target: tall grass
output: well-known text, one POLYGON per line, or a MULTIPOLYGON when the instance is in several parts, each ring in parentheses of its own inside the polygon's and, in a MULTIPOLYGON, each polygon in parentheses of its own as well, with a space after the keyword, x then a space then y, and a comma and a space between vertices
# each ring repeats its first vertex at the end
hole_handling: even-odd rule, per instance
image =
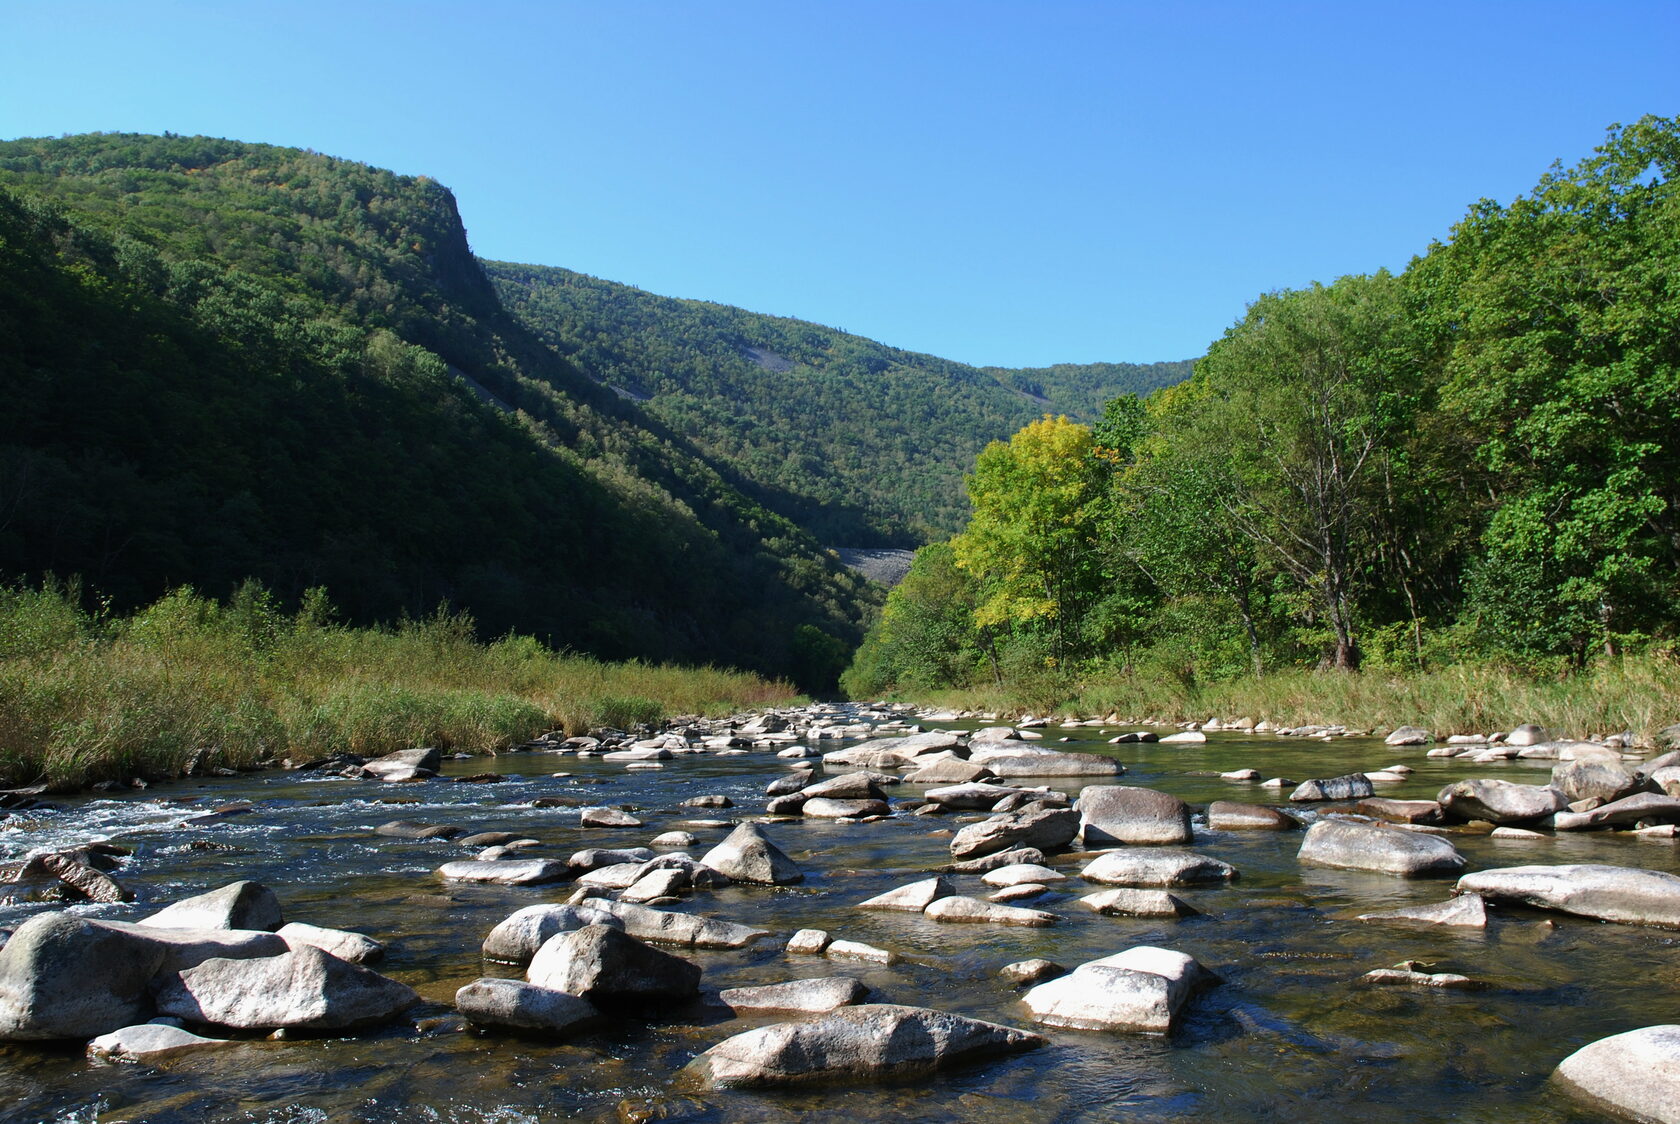
POLYGON ((793 688, 750 674, 718 669, 611 663, 552 651, 528 636, 478 642, 470 618, 446 613, 384 629, 352 628, 334 623, 323 595, 311 595, 296 613, 283 612, 261 588, 249 585, 224 604, 182 589, 125 619, 83 609, 75 589, 51 585, 41 588, 0 588, 0 785, 46 784, 61 791, 104 779, 175 776, 190 762, 236 768, 342 751, 370 755, 421 744, 477 752, 494 752, 556 728, 574 734, 602 726, 622 728, 681 714, 712 715, 792 701, 793 688))
POLYGON ((1582 736, 1631 730, 1648 738, 1680 719, 1680 663, 1667 651, 1605 659, 1579 672, 1532 673, 1497 664, 1463 663, 1426 673, 1367 672, 1362 674, 1292 671, 1223 682, 1191 683, 1166 674, 1117 674, 1063 682, 1060 691, 1047 691, 1042 683, 1025 692, 996 687, 935 693, 919 700, 935 705, 1003 714, 1037 713, 1088 716, 1116 713, 1125 718, 1156 718, 1167 722, 1248 717, 1280 724, 1341 724, 1369 729, 1410 724, 1426 726, 1439 736, 1452 733, 1486 733, 1533 721, 1559 733, 1582 736))

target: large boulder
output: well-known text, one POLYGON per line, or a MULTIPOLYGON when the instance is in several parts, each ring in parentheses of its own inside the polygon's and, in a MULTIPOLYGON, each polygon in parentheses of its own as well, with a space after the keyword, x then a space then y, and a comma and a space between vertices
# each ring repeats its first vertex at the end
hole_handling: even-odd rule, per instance
POLYGON ((1299 862, 1345 869, 1373 871, 1411 877, 1457 874, 1466 866, 1465 860, 1449 842, 1439 837, 1376 824, 1342 820, 1326 819, 1313 824, 1306 833, 1298 854, 1299 862))
POLYGON ((1658 1124, 1680 1124, 1680 1024, 1644 1027, 1591 1042, 1561 1061, 1553 1076, 1567 1090, 1602 1109, 1609 1109, 1616 1115, 1658 1124))
POLYGON ((1235 868, 1217 859, 1187 851, 1162 849, 1128 849, 1102 854, 1079 872, 1082 878, 1099 884, 1152 887, 1181 886, 1227 881, 1238 877, 1235 868))
POLYGON ((1437 824, 1443 819, 1442 806, 1435 800, 1409 800, 1380 797, 1372 797, 1358 801, 1354 809, 1357 813, 1388 822, 1411 824, 1437 824))
POLYGON ((1437 799, 1447 817, 1460 820, 1481 820, 1497 824, 1520 823, 1539 819, 1565 809, 1568 801, 1562 792, 1549 786, 1527 785, 1495 779, 1475 779, 1450 783, 1440 790, 1437 799))
POLYGON ((585 1029, 601 1021, 602 1015, 590 1002, 574 995, 516 980, 501 978, 481 978, 459 989, 455 998, 457 1010, 476 1025, 558 1033, 585 1029))
POLYGON ((538 986, 573 994, 598 1005, 631 1002, 687 1000, 698 993, 701 967, 653 947, 617 929, 602 925, 593 925, 554 936, 540 948, 527 969, 527 979, 538 986))
POLYGON ((773 1025, 730 1037, 693 1059, 678 1076, 678 1087, 705 1089, 908 1079, 948 1067, 1044 1046, 1043 1037, 1009 1027, 922 1008, 884 1004, 869 1004, 842 1008, 815 1020, 773 1025))
POLYGON ((1385 739, 1385 744, 1392 746, 1418 746, 1432 744, 1434 740, 1432 733, 1425 728, 1414 726, 1402 726, 1389 734, 1385 739))
POLYGON ((933 755, 954 749, 961 744, 958 734, 941 731, 934 731, 905 737, 876 739, 824 754, 822 759, 825 767, 845 767, 875 769, 884 769, 914 766, 921 757, 933 755))
POLYGON ((1328 778, 1318 778, 1305 781, 1295 788, 1289 798, 1293 802, 1320 802, 1359 799, 1374 795, 1374 785, 1364 773, 1357 773, 1328 778))
POLYGON ((791 981, 777 984, 720 990, 719 1000, 736 1012, 784 1011, 821 1013, 861 1003, 868 993, 868 988, 852 977, 835 976, 791 981))
POLYGON ((314 1030, 345 1029, 389 1021, 418 1001, 418 995, 408 986, 308 946, 298 946, 281 955, 243 960, 212 958, 165 979, 157 994, 158 1012, 190 1021, 246 1029, 296 1028, 314 1030))
POLYGON ((1568 803, 1595 798, 1609 803, 1634 794, 1642 787, 1642 779, 1620 761, 1594 760, 1565 761, 1552 769, 1551 785, 1563 793, 1568 803))
POLYGON ((803 795, 812 798, 824 798, 840 800, 886 800, 884 786, 898 784, 898 777, 871 771, 855 771, 813 783, 803 789, 803 795))
POLYGON ((1490 901, 1522 904, 1601 920, 1680 928, 1680 876, 1665 872, 1601 864, 1547 865, 1496 868, 1463 875, 1455 885, 1459 893, 1476 893, 1490 901))
POLYGON ((1185 1002, 1197 988, 1215 980, 1193 957, 1173 950, 1140 945, 1121 953, 1083 964, 1067 975, 1033 987, 1021 997, 1034 1021, 1051 1026, 1093 1030, 1132 1030, 1164 1033, 1170 1030, 1185 1002))
POLYGON ((1642 823, 1656 824, 1680 822, 1680 798, 1656 793, 1640 792, 1602 805, 1583 813, 1558 812, 1552 823, 1559 830, 1575 830, 1594 827, 1627 827, 1642 823))
POLYGON ((593 924, 623 927, 623 923, 606 910, 587 905, 555 904, 539 904, 520 909, 496 925, 482 943, 482 954, 486 959, 520 965, 526 964, 541 946, 552 936, 593 924))
POLYGON ((177 902, 139 921, 140 925, 151 927, 193 929, 278 930, 283 924, 281 906, 272 891, 256 881, 243 880, 177 902))
POLYGON ((1189 808, 1180 798, 1153 789, 1118 785, 1085 786, 1080 792, 1077 804, 1080 820, 1081 839, 1086 846, 1092 848, 1124 844, 1165 845, 1187 844, 1192 838, 1189 808))
POLYGON ((1043 852, 1060 851, 1073 840, 1079 829, 1079 814, 1071 809, 1049 809, 1025 814, 1000 816, 964 827, 953 837, 950 847, 953 857, 960 861, 1015 848, 1033 848, 1043 852))
POLYGON ((1018 787, 979 782, 968 782, 927 790, 923 799, 951 810, 989 810, 1000 801, 1024 791, 1018 787))
POLYGON ((956 758, 948 758, 930 763, 907 774, 902 778, 905 783, 951 785, 978 781, 994 776, 985 765, 956 758))
POLYGON ((702 863, 735 881, 771 885, 791 884, 803 880, 804 875, 795 862, 777 847, 757 824, 747 823, 738 826, 721 842, 702 857, 702 863))
POLYGON ((890 815, 891 808, 884 800, 868 799, 845 799, 821 797, 806 797, 806 793, 799 793, 802 803, 799 811, 806 817, 832 819, 849 819, 890 815))

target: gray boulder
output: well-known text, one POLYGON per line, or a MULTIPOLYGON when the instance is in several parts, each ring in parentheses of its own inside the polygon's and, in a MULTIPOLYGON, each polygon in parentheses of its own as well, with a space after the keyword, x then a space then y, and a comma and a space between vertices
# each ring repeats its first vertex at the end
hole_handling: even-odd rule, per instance
POLYGON ((1079 814, 1071 809, 1052 809, 1018 815, 1002 816, 966 826, 953 837, 950 847, 953 857, 958 860, 976 858, 996 852, 1023 847, 1031 847, 1045 853, 1063 849, 1073 840, 1079 828, 1079 814))
POLYGON ((1167 919, 1190 915, 1197 912, 1174 895, 1161 890, 1130 888, 1114 888, 1086 895, 1078 899, 1080 903, 1098 913, 1111 916, 1128 916, 1167 919))
POLYGON ((733 1036, 694 1058, 679 1074, 677 1087, 697 1089, 762 1087, 799 1084, 910 1079, 953 1066, 1032 1049, 1046 1044, 1043 1037, 1009 1027, 922 1008, 883 1004, 871 1004, 842 1008, 815 1020, 780 1024, 733 1036))
POLYGON ((1455 884, 1459 893, 1477 893, 1489 901, 1515 903, 1603 920, 1680 929, 1680 876, 1665 872, 1598 864, 1544 866, 1540 865, 1496 868, 1465 875, 1455 884))
POLYGON ((581 827, 632 828, 643 826, 643 822, 634 816, 619 809, 607 807, 586 807, 579 812, 579 822, 581 827))
POLYGON ((887 797, 882 787, 899 783, 897 776, 871 771, 856 771, 811 784, 803 789, 803 794, 812 798, 826 798, 840 800, 883 800, 887 797))
POLYGON ((278 956, 241 960, 213 958, 165 979, 157 994, 157 1011, 190 1021, 246 1029, 297 1028, 315 1030, 346 1029, 390 1021, 418 1001, 418 995, 407 985, 341 960, 311 946, 300 946, 278 956))
POLYGON ((1578 829, 1589 827, 1626 827, 1641 823, 1680 823, 1680 798, 1653 793, 1641 792, 1607 803, 1583 813, 1559 813, 1555 818, 1555 826, 1560 830, 1578 829))
POLYGON ((1392 746, 1416 746, 1432 744, 1434 740, 1432 733, 1425 728, 1414 726, 1402 726, 1390 733, 1385 739, 1385 744, 1392 746))
POLYGON ((645 863, 656 859, 655 853, 649 848, 638 847, 634 848, 588 848, 574 853, 569 859, 567 865, 574 872, 585 873, 610 866, 628 863, 645 863))
POLYGON ((982 875, 981 880, 985 885, 996 888, 1005 888, 1032 883, 1045 885, 1066 880, 1066 875, 1049 867, 1033 863, 1020 863, 997 868, 982 875))
POLYGON ((1141 946, 1079 966, 1072 973, 1030 989, 1021 997, 1033 1020, 1044 1025, 1092 1030, 1131 1030, 1163 1033, 1170 1030, 1185 1002, 1197 988, 1215 981, 1191 956, 1163 948, 1141 946))
POLYGON ((437 869, 437 875, 446 881, 491 883, 502 885, 535 885, 560 881, 571 875, 567 864, 553 860, 530 859, 526 860, 468 860, 447 863, 437 869))
POLYGON ((1000 924, 1034 927, 1045 927, 1055 924, 1058 919, 1056 915, 1043 911, 984 901, 976 898, 954 895, 936 899, 924 911, 924 917, 940 922, 1000 924))
POLYGON ((1561 763, 1552 769, 1551 785, 1562 792, 1568 803, 1586 799, 1597 798, 1609 803, 1634 794, 1642 787, 1642 779, 1620 761, 1598 760, 1577 760, 1561 763))
POLYGON ((1015 754, 985 757, 983 764, 998 778, 1020 777, 1043 778, 1111 777, 1123 775, 1126 769, 1119 761, 1101 755, 1078 753, 1062 753, 1048 751, 1025 755, 1015 754))
POLYGON ((198 929, 278 930, 283 923, 281 907, 274 893, 259 882, 244 880, 175 903, 141 920, 138 924, 150 927, 198 929))
POLYGON ((1035 864, 1043 864, 1046 860, 1045 854, 1037 848, 1023 847, 992 853, 973 859, 952 864, 948 869, 953 873, 970 874, 982 874, 1012 865, 1035 864))
POLYGON ((1466 866, 1465 860, 1448 841, 1437 836, 1421 834, 1383 825, 1342 820, 1326 819, 1313 824, 1306 833, 1298 854, 1299 862, 1345 869, 1373 871, 1409 877, 1456 874, 1466 866))
POLYGON ((397 751, 366 762, 361 767, 365 772, 383 780, 393 782, 436 776, 442 765, 442 755, 440 749, 428 747, 397 751))
POLYGON ((1680 1024, 1644 1027, 1592 1042, 1562 1060, 1553 1076, 1564 1089, 1600 1109, 1607 1109, 1616 1115, 1658 1124, 1680 1124, 1680 1024))
POLYGON ((412 840, 452 839, 462 834, 462 828, 452 825, 438 825, 408 820, 395 820, 378 825, 374 830, 375 834, 384 837, 412 840))
POLYGON ((1192 837, 1189 809, 1185 802, 1172 795, 1147 788, 1117 785, 1085 786, 1078 797, 1081 839, 1088 848, 1120 844, 1170 845, 1190 843, 1192 837))
POLYGON ((794 862, 773 843, 757 824, 740 824, 731 834, 702 857, 701 862, 735 881, 771 885, 791 884, 803 880, 804 874, 794 862))
POLYGON ((1507 734, 1504 740, 1506 744, 1521 747, 1533 746, 1544 743, 1551 739, 1546 729, 1535 724, 1521 724, 1507 734))
POLYGON ((824 754, 822 759, 825 767, 845 767, 875 769, 885 769, 915 766, 919 757, 935 754, 956 748, 961 743, 958 735, 940 730, 906 737, 876 739, 824 754))
POLYGON ((383 956, 384 948, 378 941, 359 933, 293 922, 281 927, 276 933, 290 948, 308 944, 350 963, 367 963, 376 961, 383 956))
POLYGON ((1318 778, 1305 781, 1295 788, 1289 798, 1293 802, 1319 802, 1358 799, 1374 795, 1374 788, 1370 780, 1362 773, 1327 778, 1318 778))
POLYGON ((982 764, 953 758, 931 763, 904 775, 903 782, 913 784, 952 785, 980 781, 993 776, 992 772, 982 764))
POLYGON ((617 921, 629 935, 641 940, 662 944, 700 949, 739 949, 770 935, 769 931, 727 921, 664 910, 628 902, 603 901, 595 903, 617 921))
POLYGON ((513 964, 526 964, 541 946, 552 936, 593 924, 604 924, 622 927, 622 923, 612 913, 588 905, 540 904, 520 909, 496 925, 485 938, 481 953, 486 959, 513 964))
POLYGON ((1220 831, 1251 830, 1274 831, 1287 831, 1296 830, 1302 825, 1294 817, 1277 809, 1261 805, 1229 801, 1215 801, 1209 804, 1207 816, 1209 829, 1220 831))
POLYGON ((868 909, 891 910, 920 913, 936 900, 950 896, 955 892, 950 882, 943 875, 899 887, 858 903, 858 908, 868 909))
POLYGON ((719 999, 736 1012, 787 1011, 822 1013, 861 1003, 868 993, 868 989, 856 979, 842 976, 797 980, 771 985, 725 989, 719 993, 719 999))
POLYGON ((1460 820, 1481 820, 1497 824, 1519 823, 1536 820, 1566 809, 1568 802, 1563 793, 1549 786, 1527 785, 1495 779, 1476 779, 1450 783, 1441 789, 1437 799, 1447 817, 1460 820))
POLYGON ((1160 849, 1128 849, 1103 854, 1087 865, 1080 873, 1081 878, 1101 884, 1152 887, 1181 886, 1226 881, 1238 877, 1235 868, 1219 860, 1188 851, 1160 849))
POLYGON ((618 929, 602 925, 593 925, 554 936, 540 948, 527 969, 527 979, 535 985, 575 995, 598 1005, 631 1002, 687 1000, 697 994, 701 973, 700 966, 652 947, 618 929))
POLYGON ((890 815, 891 809, 885 801, 876 799, 845 799, 821 797, 807 797, 805 793, 800 793, 804 801, 800 809, 801 814, 808 817, 834 819, 890 815))
POLYGON ((990 810, 998 801, 1022 792, 1018 787, 979 782, 967 782, 928 790, 924 795, 924 799, 952 810, 990 810))
POLYGON ((1440 803, 1433 800, 1407 800, 1379 797, 1372 797, 1360 801, 1355 806, 1355 812, 1377 819, 1395 823, 1414 824, 1434 824, 1442 821, 1443 813, 1440 803))
POLYGON ((602 1021, 600 1011, 586 1000, 567 993, 516 980, 500 978, 482 978, 457 990, 455 1000, 458 1011, 475 1025, 562 1033, 586 1029, 602 1021))

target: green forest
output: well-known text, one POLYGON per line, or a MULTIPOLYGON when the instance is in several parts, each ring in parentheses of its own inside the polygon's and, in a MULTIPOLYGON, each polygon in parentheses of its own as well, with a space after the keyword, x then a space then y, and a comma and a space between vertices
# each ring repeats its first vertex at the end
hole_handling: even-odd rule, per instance
POLYGON ((1021 704, 1054 705, 1107 683, 1112 697, 1194 698, 1198 687, 1318 670, 1418 673, 1476 664, 1531 677, 1562 676, 1631 653, 1672 663, 1680 620, 1680 118, 1647 118, 1612 131, 1590 158, 1546 172, 1531 193, 1504 204, 1484 199, 1397 275, 1385 271, 1260 295, 1180 384, 1111 400, 1092 425, 1051 412, 983 451, 966 483, 974 514, 959 535, 919 551, 908 579, 894 590, 845 679, 855 694, 988 687, 1021 704))
POLYGON ((963 474, 986 443, 1007 436, 1047 408, 1095 422, 1107 401, 1121 393, 1143 394, 1189 377, 1190 363, 1062 365, 1038 370, 983 369, 898 349, 821 325, 701 301, 673 299, 562 269, 486 261, 486 270, 507 308, 582 372, 646 404, 647 411, 752 482, 754 497, 832 546, 913 547, 945 538, 961 528, 969 513, 960 488, 963 474))
POLYGON ((486 637, 517 629, 558 647, 602 657, 715 663, 794 677, 812 690, 831 685, 876 595, 801 528, 748 495, 747 481, 659 420, 578 372, 508 314, 469 249, 452 194, 440 185, 301 150, 195 137, 95 135, 0 143, 0 574, 11 583, 75 577, 84 596, 122 613, 184 586, 223 599, 253 578, 287 606, 322 586, 351 623, 426 617, 442 603, 471 614, 486 637))

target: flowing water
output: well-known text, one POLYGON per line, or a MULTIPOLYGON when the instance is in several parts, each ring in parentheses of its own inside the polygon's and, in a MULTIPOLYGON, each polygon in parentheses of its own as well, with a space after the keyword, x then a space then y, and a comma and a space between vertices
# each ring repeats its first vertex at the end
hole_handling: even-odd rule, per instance
MULTIPOLYGON (((365 932, 388 944, 382 971, 415 987, 426 1000, 404 1023, 348 1038, 256 1039, 151 1065, 92 1063, 78 1046, 0 1045, 0 1121, 303 1123, 401 1121, 500 1123, 553 1120, 854 1121, 1390 1121, 1598 1121, 1547 1081, 1557 1062, 1584 1043, 1636 1027, 1680 1021, 1679 933, 1526 911, 1501 911, 1485 931, 1354 921, 1355 913, 1444 900, 1450 883, 1306 867, 1296 861, 1299 833, 1197 831, 1195 848, 1237 866, 1241 878, 1228 887, 1175 891, 1201 913, 1175 922, 1095 916, 1073 900, 1091 889, 1072 877, 1060 892, 1026 903, 1066 918, 1047 930, 940 924, 912 915, 859 911, 853 904, 945 865, 951 831, 977 816, 899 816, 878 823, 777 822, 767 831, 808 873, 794 888, 734 887, 698 895, 684 907, 778 933, 742 952, 683 952, 705 968, 701 1002, 560 1042, 471 1031, 451 1009, 454 990, 482 974, 515 974, 482 964, 478 947, 489 929, 518 907, 567 897, 570 886, 514 888, 443 884, 432 871, 467 854, 453 843, 376 837, 374 827, 396 818, 522 833, 544 841, 538 855, 563 858, 582 846, 640 846, 663 830, 693 830, 704 853, 728 828, 687 826, 696 818, 751 818, 787 764, 764 750, 744 757, 678 756, 659 771, 629 771, 613 763, 529 752, 448 765, 453 776, 497 768, 502 784, 388 784, 275 773, 162 786, 130 795, 60 800, 58 810, 0 820, 0 859, 105 837, 135 851, 116 876, 139 895, 133 904, 73 907, 92 916, 134 919, 177 899, 247 877, 272 887, 290 919, 365 932), (1170 1036, 1047 1030, 1048 1048, 903 1085, 693 1095, 672 1091, 672 1076, 689 1058, 731 1034, 778 1020, 734 1017, 714 999, 719 988, 841 973, 861 977, 878 1001, 910 1003, 1030 1028, 1001 966, 1038 955, 1072 966, 1140 943, 1188 951, 1224 980, 1192 1000, 1182 1026, 1170 1036), (900 966, 872 968, 784 954, 785 936, 804 926, 891 948, 907 958, 900 966), (1355 987, 1362 973, 1411 958, 1488 983, 1482 992, 1355 987), (575 808, 532 808, 536 796, 636 807, 643 829, 581 829, 575 808), (208 824, 186 821, 236 799, 253 801, 253 811, 208 824), (678 807, 685 797, 726 793, 738 806, 724 811, 678 807)), ((1115 730, 1049 730, 1043 745, 1118 756, 1130 770, 1120 782, 1157 787, 1199 806, 1216 799, 1278 802, 1278 791, 1218 779, 1217 773, 1247 766, 1299 780, 1406 762, 1417 772, 1381 795, 1431 798, 1446 781, 1481 775, 1544 784, 1546 762, 1467 766, 1360 738, 1323 742, 1218 733, 1205 745, 1104 744, 1115 730)), ((1675 843, 1600 832, 1512 842, 1469 833, 1451 836, 1473 869, 1528 863, 1600 862, 1680 871, 1675 843)), ((13 926, 47 905, 0 906, 0 925, 13 926)), ((958 892, 984 896, 977 876, 958 877, 958 892)))

